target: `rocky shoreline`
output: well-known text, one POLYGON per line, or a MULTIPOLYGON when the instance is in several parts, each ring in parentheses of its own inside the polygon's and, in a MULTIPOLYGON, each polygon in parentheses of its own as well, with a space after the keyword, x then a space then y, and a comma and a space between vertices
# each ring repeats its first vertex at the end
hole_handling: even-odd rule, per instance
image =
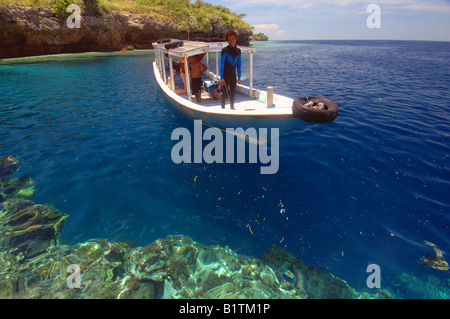
MULTIPOLYGON (((68 53, 112 51, 119 51, 125 48, 146 49, 152 49, 152 42, 162 38, 172 38, 187 39, 187 34, 186 30, 179 29, 170 21, 163 20, 152 15, 132 15, 128 13, 112 13, 106 17, 87 16, 81 13, 81 23, 80 28, 69 28, 65 20, 58 19, 52 12, 52 8, 37 7, 37 8, 12 5, 0 6, 0 58, 9 58, 42 55, 68 53)), ((220 20, 210 21, 213 32, 207 33, 201 30, 191 30, 189 36, 191 40, 202 37, 209 37, 213 38, 222 37, 228 28, 220 20)), ((245 45, 249 44, 252 30, 239 30, 239 43, 245 45)))

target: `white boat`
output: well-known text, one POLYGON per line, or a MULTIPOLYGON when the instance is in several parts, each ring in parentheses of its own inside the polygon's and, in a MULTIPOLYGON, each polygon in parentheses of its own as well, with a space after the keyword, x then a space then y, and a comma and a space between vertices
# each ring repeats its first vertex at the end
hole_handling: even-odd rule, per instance
POLYGON ((236 90, 234 109, 230 109, 229 99, 224 110, 221 106, 221 100, 215 99, 207 90, 202 91, 202 101, 198 104, 192 94, 178 94, 173 77, 168 76, 173 73, 173 58, 183 58, 186 72, 186 91, 190 93, 190 78, 188 64, 188 58, 193 56, 206 55, 206 65, 209 65, 211 56, 215 53, 216 74, 208 70, 204 72, 204 83, 208 85, 215 81, 219 81, 219 62, 221 50, 229 44, 225 42, 213 42, 166 40, 153 43, 156 58, 153 64, 154 74, 159 85, 175 108, 194 120, 202 120, 203 124, 225 130, 229 128, 241 128, 246 129, 251 127, 256 129, 263 128, 278 128, 280 135, 307 124, 311 122, 316 123, 327 123, 332 121, 337 117, 338 107, 334 102, 320 97, 314 97, 295 99, 273 93, 273 88, 269 87, 266 91, 253 88, 253 56, 255 49, 251 47, 239 46, 241 53, 250 54, 249 86, 238 84, 236 90), (169 71, 165 66, 168 59, 169 71))

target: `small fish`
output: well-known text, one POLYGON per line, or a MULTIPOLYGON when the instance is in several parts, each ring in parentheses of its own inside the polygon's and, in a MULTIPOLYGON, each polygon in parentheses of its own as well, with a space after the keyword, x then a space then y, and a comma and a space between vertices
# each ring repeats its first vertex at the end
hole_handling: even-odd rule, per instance
POLYGON ((253 234, 250 224, 247 224, 247 228, 248 227, 251 234, 253 235, 253 234))
POLYGON ((146 225, 144 225, 143 228, 142 232, 140 233, 139 238, 141 238, 145 232, 146 230, 146 225))
POLYGON ((193 185, 195 186, 196 185, 197 177, 196 175, 194 178, 193 185))
POLYGON ((284 279, 285 280, 290 283, 293 284, 295 281, 295 275, 289 270, 288 270, 282 274, 284 279))

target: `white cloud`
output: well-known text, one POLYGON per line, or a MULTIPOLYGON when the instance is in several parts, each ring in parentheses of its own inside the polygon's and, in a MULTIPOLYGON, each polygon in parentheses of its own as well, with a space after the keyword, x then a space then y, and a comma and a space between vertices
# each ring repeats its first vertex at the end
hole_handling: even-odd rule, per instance
POLYGON ((274 31, 280 28, 281 27, 277 24, 271 23, 273 24, 258 24, 254 26, 255 28, 255 30, 270 31, 274 31))
POLYGON ((280 27, 280 25, 273 23, 269 24, 258 24, 253 27, 255 27, 254 31, 255 33, 262 32, 269 36, 269 38, 274 39, 278 39, 282 38, 286 34, 284 30, 280 27))
POLYGON ((285 7, 295 11, 299 10, 316 9, 327 11, 331 11, 335 7, 366 7, 370 4, 374 3, 387 8, 392 8, 404 10, 446 13, 450 13, 450 2, 446 0, 365 0, 293 0, 232 0, 227 2, 228 6, 235 11, 241 8, 255 7, 256 8, 267 7, 278 8, 285 7))
POLYGON ((225 0, 205 0, 214 4, 222 4, 234 12, 247 14, 244 20, 256 27, 254 33, 262 32, 268 35, 270 39, 330 39, 337 38, 341 39, 354 38, 361 39, 365 38, 435 40, 450 41, 450 35, 447 31, 450 27, 450 0, 225 0), (369 4, 378 4, 381 9, 382 27, 376 30, 368 29, 366 23, 366 18, 371 14, 366 11, 369 4))

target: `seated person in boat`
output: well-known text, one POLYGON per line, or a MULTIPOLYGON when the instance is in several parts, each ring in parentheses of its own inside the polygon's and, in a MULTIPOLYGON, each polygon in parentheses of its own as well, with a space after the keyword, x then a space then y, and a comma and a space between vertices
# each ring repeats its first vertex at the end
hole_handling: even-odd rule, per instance
POLYGON ((208 69, 208 67, 202 63, 200 61, 203 56, 199 55, 200 56, 193 56, 189 58, 189 62, 191 62, 192 85, 192 93, 195 95, 197 103, 201 103, 202 77, 202 73, 208 69))
POLYGON ((236 70, 238 75, 237 83, 241 85, 241 51, 236 45, 236 32, 233 30, 229 30, 225 35, 225 39, 227 40, 229 45, 221 50, 220 67, 220 83, 223 88, 225 85, 225 90, 222 90, 222 95, 221 106, 223 110, 225 107, 225 101, 228 94, 230 101, 230 108, 234 110, 234 100, 236 88, 236 70))
MULTIPOLYGON (((175 86, 175 92, 178 94, 182 94, 180 95, 186 94, 186 85, 185 80, 186 82, 186 77, 184 69, 184 62, 183 58, 179 57, 180 61, 178 62, 173 62, 173 74, 174 80, 175 82, 177 72, 180 72, 180 76, 182 80, 184 85, 184 89, 179 88, 176 84, 175 86)), ((168 80, 168 85, 170 89, 172 89, 171 84, 171 77, 169 77, 168 80)))

